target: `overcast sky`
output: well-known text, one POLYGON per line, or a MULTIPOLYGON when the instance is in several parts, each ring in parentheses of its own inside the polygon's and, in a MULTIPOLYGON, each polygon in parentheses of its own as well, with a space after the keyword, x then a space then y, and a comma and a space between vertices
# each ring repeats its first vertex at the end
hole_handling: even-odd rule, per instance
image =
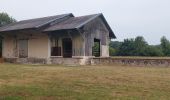
POLYGON ((146 40, 147 41, 151 44, 158 44, 160 43, 160 39, 162 36, 166 36, 170 41, 170 0, 0 0, 0 12, 6 12, 15 18, 15 19, 20 20, 41 17, 50 16, 60 14, 68 13, 72 13, 76 16, 87 15, 97 13, 103 13, 106 19, 117 37, 116 41, 117 40, 121 41, 126 38, 133 38, 137 36, 144 36, 146 40))

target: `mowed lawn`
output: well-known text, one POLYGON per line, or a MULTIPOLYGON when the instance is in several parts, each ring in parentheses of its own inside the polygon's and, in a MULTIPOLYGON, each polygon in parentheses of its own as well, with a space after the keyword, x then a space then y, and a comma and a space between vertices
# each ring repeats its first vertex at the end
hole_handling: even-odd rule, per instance
POLYGON ((120 66, 72 66, 46 65, 28 65, 6 64, 0 64, 0 100, 170 100, 170 68, 160 68, 155 66, 151 67, 142 67, 120 66))

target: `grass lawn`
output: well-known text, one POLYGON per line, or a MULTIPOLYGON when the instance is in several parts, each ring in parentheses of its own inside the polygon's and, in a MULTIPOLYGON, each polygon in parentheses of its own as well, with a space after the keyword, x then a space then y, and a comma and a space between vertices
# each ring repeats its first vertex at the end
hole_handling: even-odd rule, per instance
POLYGON ((170 100, 170 68, 146 67, 140 67, 110 66, 81 66, 77 67, 46 65, 26 65, 4 64, 0 64, 0 100, 170 100))

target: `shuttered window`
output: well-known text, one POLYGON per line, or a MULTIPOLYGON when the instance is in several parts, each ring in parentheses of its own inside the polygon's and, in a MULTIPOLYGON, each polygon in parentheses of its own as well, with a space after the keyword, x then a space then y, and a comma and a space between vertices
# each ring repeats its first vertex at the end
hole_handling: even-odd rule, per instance
POLYGON ((59 45, 59 39, 57 38, 52 38, 51 41, 51 56, 61 56, 61 47, 59 45))
POLYGON ((19 56, 20 58, 24 58, 28 57, 28 40, 24 39, 23 40, 19 40, 19 56))

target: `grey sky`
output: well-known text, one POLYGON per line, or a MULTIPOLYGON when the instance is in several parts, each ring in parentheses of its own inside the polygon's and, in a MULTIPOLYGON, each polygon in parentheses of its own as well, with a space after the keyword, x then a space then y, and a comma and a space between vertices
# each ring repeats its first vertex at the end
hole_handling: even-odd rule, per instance
POLYGON ((85 15, 96 13, 103 13, 106 19, 112 28, 118 38, 115 40, 121 40, 121 41, 125 38, 132 38, 139 35, 144 36, 147 41, 151 44, 158 44, 160 41, 161 36, 166 36, 170 41, 170 0, 0 0, 0 12, 6 12, 15 18, 15 19, 20 20, 32 18, 48 16, 66 13, 72 13, 76 16, 85 15))

